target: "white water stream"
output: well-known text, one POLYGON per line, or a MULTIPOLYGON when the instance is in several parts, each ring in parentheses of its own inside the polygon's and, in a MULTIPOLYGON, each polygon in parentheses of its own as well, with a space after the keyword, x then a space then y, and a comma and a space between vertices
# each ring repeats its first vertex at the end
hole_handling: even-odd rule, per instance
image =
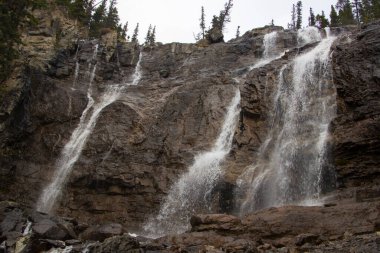
POLYGON ((278 32, 274 31, 272 32, 264 35, 263 43, 264 53, 263 51, 263 56, 258 62, 254 64, 249 67, 249 71, 258 68, 262 67, 277 59, 279 59, 283 57, 285 53, 286 52, 279 53, 278 54, 276 49, 277 47, 278 32))
MULTIPOLYGON (((238 187, 237 194, 240 201, 237 208, 241 215, 263 208, 288 204, 314 203, 318 200, 323 184, 322 170, 325 162, 329 123, 335 116, 336 107, 334 86, 329 77, 330 67, 329 60, 330 48, 335 39, 334 37, 326 37, 316 47, 305 53, 296 57, 292 63, 281 68, 277 90, 273 98, 273 106, 269 133, 259 150, 255 164, 249 167, 239 178, 237 182, 238 187)), ((309 29, 308 32, 300 31, 299 36, 299 41, 311 43, 318 39, 314 29, 309 29)))
POLYGON ((189 221, 192 214, 202 211, 206 212, 211 210, 211 194, 223 173, 221 164, 231 149, 235 129, 240 111, 240 93, 238 89, 229 106, 220 133, 211 150, 200 154, 195 157, 194 162, 189 168, 187 172, 181 176, 177 182, 172 186, 164 202, 161 206, 159 213, 156 217, 150 219, 144 226, 144 234, 149 237, 155 238, 167 234, 176 234, 186 231, 189 227, 189 221))
MULTIPOLYGON (((90 80, 87 94, 88 100, 88 104, 83 112, 77 127, 73 132, 69 140, 64 147, 60 156, 60 157, 56 163, 56 170, 51 183, 47 185, 40 196, 36 206, 38 211, 47 213, 51 212, 58 198, 73 167, 73 166, 80 156, 88 138, 96 125, 97 120, 102 110, 109 105, 117 100, 119 96, 126 86, 135 85, 139 83, 141 76, 141 67, 142 53, 140 54, 139 60, 136 66, 132 81, 128 83, 109 86, 96 102, 95 101, 92 96, 92 85, 96 69, 96 63, 90 74, 90 80)), ((92 58, 96 60, 97 46, 96 47, 92 58)), ((89 68, 91 68, 91 63, 89 63, 89 68)))

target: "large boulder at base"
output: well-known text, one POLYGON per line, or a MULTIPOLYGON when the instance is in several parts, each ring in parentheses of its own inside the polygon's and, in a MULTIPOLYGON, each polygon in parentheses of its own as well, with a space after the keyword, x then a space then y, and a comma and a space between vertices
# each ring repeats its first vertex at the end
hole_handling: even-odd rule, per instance
POLYGON ((110 224, 99 225, 90 227, 84 231, 81 235, 81 239, 85 240, 96 241, 103 241, 108 238, 113 236, 122 235, 124 231, 122 225, 115 223, 108 223, 110 224))

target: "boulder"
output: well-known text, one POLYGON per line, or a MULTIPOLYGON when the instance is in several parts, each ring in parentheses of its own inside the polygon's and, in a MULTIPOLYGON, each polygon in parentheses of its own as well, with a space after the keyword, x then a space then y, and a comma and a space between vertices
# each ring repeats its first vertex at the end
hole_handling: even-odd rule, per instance
POLYGON ((98 241, 102 241, 101 242, 110 237, 117 236, 123 234, 124 230, 121 224, 113 223, 108 223, 110 224, 99 225, 90 227, 83 232, 80 236, 82 240, 98 241))
POLYGON ((210 44, 224 42, 224 36, 222 30, 217 28, 211 28, 207 33, 206 37, 208 41, 210 44))
POLYGON ((46 218, 48 219, 43 219, 36 222, 32 225, 32 229, 35 234, 39 237, 41 238, 45 238, 57 240, 63 240, 69 237, 69 234, 63 229, 55 222, 50 219, 46 218))
POLYGON ((126 234, 118 236, 117 236, 107 239, 102 243, 97 245, 93 248, 92 247, 91 252, 96 253, 109 253, 118 252, 123 253, 136 252, 140 252, 141 247, 138 241, 134 238, 126 234))
POLYGON ((32 230, 34 237, 41 238, 39 239, 61 240, 75 239, 78 237, 74 231, 74 224, 61 218, 52 216, 42 213, 32 212, 30 216, 32 223, 32 230))

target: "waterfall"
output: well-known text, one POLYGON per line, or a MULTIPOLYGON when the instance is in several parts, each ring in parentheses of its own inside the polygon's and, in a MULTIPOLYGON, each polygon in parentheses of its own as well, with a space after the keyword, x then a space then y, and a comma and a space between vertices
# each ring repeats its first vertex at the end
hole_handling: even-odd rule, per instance
POLYGON ((79 69, 80 71, 80 65, 78 59, 75 64, 75 69, 74 76, 73 87, 75 87, 78 79, 79 69))
POLYGON ((32 232, 31 227, 32 229, 32 222, 29 220, 27 220, 27 223, 24 230, 22 234, 24 236, 26 236, 32 232))
MULTIPOLYGON (((282 68, 279 74, 278 86, 273 97, 273 106, 270 118, 270 130, 257 155, 255 164, 249 167, 237 180, 238 212, 242 215, 263 208, 288 204, 302 204, 313 199, 318 200, 324 182, 323 173, 323 168, 326 163, 326 146, 329 125, 336 112, 335 89, 330 77, 330 66, 329 62, 330 48, 335 39, 334 37, 326 37, 315 48, 295 58, 292 63, 282 68)), ((313 28, 306 32, 301 30, 300 37, 304 41, 314 41, 317 37, 313 28)))
POLYGON ((322 37, 320 32, 318 28, 313 26, 309 26, 311 27, 304 28, 297 31, 297 35, 298 45, 301 46, 312 43, 318 42, 322 40, 322 37))
POLYGON ((263 45, 264 43, 264 50, 263 57, 267 59, 273 57, 275 52, 278 33, 277 31, 272 31, 274 32, 269 33, 264 36, 263 45))
POLYGON ((211 150, 200 154, 196 156, 193 163, 185 174, 182 175, 177 182, 172 185, 166 198, 160 209, 159 213, 155 218, 151 218, 144 226, 145 235, 155 238, 167 234, 177 234, 186 231, 189 227, 189 221, 192 214, 202 211, 209 212, 211 208, 211 195, 213 190, 223 173, 221 165, 226 156, 230 151, 235 129, 240 111, 239 102, 240 104, 240 93, 238 89, 228 108, 220 133, 211 150))
MULTIPOLYGON (((64 147, 60 156, 60 157, 56 163, 56 170, 51 183, 44 189, 37 203, 37 210, 48 213, 51 212, 74 165, 80 156, 88 138, 92 132, 96 124, 98 118, 102 110, 109 105, 117 100, 119 96, 125 87, 131 85, 136 85, 139 83, 141 76, 141 67, 142 53, 140 53, 139 60, 136 66, 132 81, 129 83, 120 85, 120 84, 109 86, 105 92, 104 92, 96 103, 92 97, 92 83, 95 75, 96 67, 96 63, 91 73, 87 95, 88 99, 88 104, 83 112, 77 127, 73 132, 69 140, 64 147), (91 115, 87 115, 90 113, 91 111, 91 115)), ((93 58, 94 60, 96 58, 97 46, 94 53, 93 58)), ((91 68, 91 62, 89 66, 91 68)))
POLYGON ((263 52, 263 56, 258 62, 254 64, 249 67, 249 70, 262 67, 268 64, 274 60, 278 59, 284 56, 285 52, 280 53, 280 54, 276 53, 277 44, 276 46, 276 44, 278 36, 278 32, 277 31, 273 31, 273 32, 266 34, 265 35, 263 41, 263 46, 264 50, 263 52))

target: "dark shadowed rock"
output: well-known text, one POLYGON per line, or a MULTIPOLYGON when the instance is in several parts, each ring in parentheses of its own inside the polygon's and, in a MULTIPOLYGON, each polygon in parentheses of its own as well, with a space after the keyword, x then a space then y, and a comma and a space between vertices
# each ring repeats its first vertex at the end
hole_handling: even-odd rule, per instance
POLYGON ((380 69, 380 33, 378 32, 380 28, 380 23, 378 22, 363 27, 356 36, 342 37, 338 42, 334 51, 333 58, 333 69, 334 79, 337 89, 338 115, 333 124, 333 134, 334 138, 333 151, 333 155, 339 182, 341 187, 352 187, 378 185, 380 182, 380 157, 379 153, 380 147, 380 137, 378 129, 380 128, 380 80, 377 75, 380 69))
POLYGON ((206 37, 208 41, 210 44, 224 42, 224 36, 222 30, 218 28, 211 28, 207 33, 206 37))
POLYGON ((41 238, 46 238, 50 239, 63 240, 68 237, 68 234, 62 229, 58 226, 58 224, 53 221, 49 219, 43 219, 33 224, 32 228, 33 232, 39 236, 41 238))
POLYGON ((205 215, 197 215, 192 217, 190 221, 192 227, 192 231, 214 230, 225 230, 231 232, 235 230, 235 229, 239 229, 241 222, 237 217, 231 215, 219 214, 209 214, 205 215))
POLYGON ((140 245, 136 239, 126 234, 125 234, 121 236, 117 236, 107 239, 102 243, 97 245, 93 248, 92 248, 90 252, 97 253, 109 253, 118 252, 123 253, 138 252, 142 252, 138 249, 141 249, 140 245))
POLYGON ((115 223, 109 223, 111 224, 107 224, 90 227, 83 232, 80 236, 82 240, 99 241, 103 241, 108 238, 111 237, 123 234, 123 229, 122 225, 115 223))

